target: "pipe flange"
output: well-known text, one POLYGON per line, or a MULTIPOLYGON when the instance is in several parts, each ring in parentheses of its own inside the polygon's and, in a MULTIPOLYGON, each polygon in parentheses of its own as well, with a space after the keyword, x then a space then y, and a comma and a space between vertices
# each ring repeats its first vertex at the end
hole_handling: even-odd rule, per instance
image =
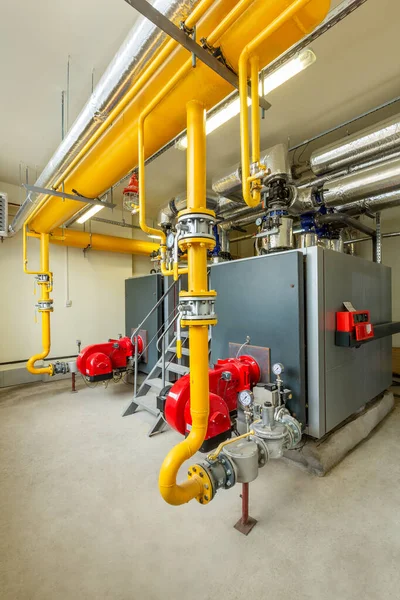
POLYGON ((269 453, 267 445, 264 442, 260 437, 254 436, 250 436, 250 440, 256 443, 258 448, 258 467, 261 468, 268 462, 269 458, 269 453))
POLYGON ((295 447, 300 441, 302 437, 302 431, 301 424, 291 415, 287 411, 287 414, 283 414, 279 419, 279 423, 286 427, 287 435, 287 448, 290 449, 295 447))
POLYGON ((51 299, 44 301, 38 301, 38 304, 37 302, 36 306, 39 312, 46 312, 53 311, 53 300, 51 299))
POLYGON ((216 220, 214 216, 204 213, 193 213, 183 214, 181 212, 178 218, 178 223, 180 230, 179 243, 189 241, 193 238, 198 238, 202 240, 211 240, 215 242, 215 238, 213 230, 216 223, 216 220))
POLYGON ((235 485, 237 478, 237 470, 235 465, 233 461, 225 454, 221 453, 219 461, 225 472, 225 481, 223 485, 224 489, 229 489, 235 485))
POLYGON ((212 320, 216 319, 215 306, 215 296, 213 295, 209 296, 198 295, 194 296, 180 296, 179 301, 179 310, 182 316, 185 321, 212 320))
POLYGON ((207 460, 207 465, 204 465, 208 471, 213 482, 215 491, 218 489, 231 489, 235 484, 237 480, 237 469, 233 461, 228 456, 221 452, 219 456, 213 460, 207 460))
POLYGON ((188 479, 198 478, 202 486, 202 491, 197 497, 196 495, 196 500, 201 504, 208 504, 213 498, 215 494, 214 489, 210 475, 205 467, 199 464, 195 464, 188 468, 188 479))

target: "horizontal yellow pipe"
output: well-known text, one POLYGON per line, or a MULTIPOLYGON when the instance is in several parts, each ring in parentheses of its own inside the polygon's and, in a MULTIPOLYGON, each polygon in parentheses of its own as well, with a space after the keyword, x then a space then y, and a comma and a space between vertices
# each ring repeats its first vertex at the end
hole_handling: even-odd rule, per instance
POLYGON ((149 256, 154 251, 158 251, 159 245, 151 242, 92 233, 83 232, 69 229, 55 229, 50 237, 50 242, 59 245, 80 248, 90 248, 94 250, 110 252, 143 255, 149 256))
MULTIPOLYGON (((138 119, 143 110, 184 64, 189 56, 185 49, 178 47, 169 57, 151 80, 138 91, 120 115, 68 176, 65 180, 65 193, 75 189, 85 196, 95 197, 101 194, 138 164, 138 119)), ((196 95, 197 99, 205 104, 207 110, 214 106, 231 92, 233 87, 203 64, 197 60, 196 69, 191 68, 148 117, 145 126, 146 149, 145 158, 151 156, 185 128, 186 120, 185 103, 196 95)), ((254 0, 238 20, 234 22, 218 41, 229 64, 236 70, 241 49, 263 30, 266 23, 272 22, 290 3, 286 0, 254 0)), ((329 0, 311 0, 305 9, 296 13, 296 18, 285 23, 259 50, 260 68, 270 62, 304 35, 304 31, 311 31, 324 17, 329 7, 329 0)), ((51 197, 28 224, 33 231, 51 231, 76 214, 83 204, 76 201, 56 199, 51 197)), ((212 38, 211 34, 239 2, 235 0, 220 0, 214 3, 197 26, 197 39, 206 36, 211 44, 212 38)))
MULTIPOLYGON (((164 62, 172 53, 179 44, 170 38, 163 48, 162 47, 153 60, 139 77, 127 93, 119 103, 110 113, 106 119, 96 131, 71 162, 60 177, 52 185, 53 189, 60 191, 60 187, 62 183, 94 145, 96 142, 107 130, 140 90, 151 78, 157 71, 164 62)), ((194 27, 199 19, 202 17, 215 0, 202 0, 193 10, 184 22, 189 29, 194 27)), ((30 220, 52 196, 46 195, 40 201, 38 205, 31 215, 30 220)))

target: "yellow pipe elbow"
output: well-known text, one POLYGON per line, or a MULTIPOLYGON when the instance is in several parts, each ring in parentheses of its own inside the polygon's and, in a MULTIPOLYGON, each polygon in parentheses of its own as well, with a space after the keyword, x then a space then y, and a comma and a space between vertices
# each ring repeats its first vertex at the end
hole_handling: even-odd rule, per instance
POLYGON ((26 367, 29 372, 36 375, 45 374, 53 375, 53 366, 49 365, 46 367, 35 367, 35 364, 37 361, 45 359, 48 355, 50 351, 50 312, 42 312, 42 341, 43 351, 31 357, 27 362, 26 367))
POLYGON ((194 426, 188 437, 169 451, 162 464, 159 477, 159 489, 163 498, 167 503, 175 506, 183 504, 202 495, 204 484, 199 476, 195 476, 179 484, 176 481, 179 469, 184 462, 192 457, 201 446, 206 433, 207 427, 208 413, 204 425, 195 429, 194 426))

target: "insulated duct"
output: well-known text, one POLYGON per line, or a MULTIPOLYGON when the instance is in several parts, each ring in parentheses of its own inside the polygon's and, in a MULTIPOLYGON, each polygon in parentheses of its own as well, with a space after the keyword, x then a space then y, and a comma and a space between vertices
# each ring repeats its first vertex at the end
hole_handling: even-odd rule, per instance
POLYGON ((229 230, 235 227, 243 227, 255 223, 258 217, 263 217, 265 214, 265 209, 261 209, 258 207, 256 207, 251 214, 240 218, 236 218, 229 220, 220 223, 220 227, 225 230, 229 230))
POLYGON ((400 188, 397 190, 381 194, 357 201, 341 206, 337 206, 336 209, 339 212, 346 212, 347 214, 356 215, 365 212, 373 213, 374 214, 383 210, 400 206, 400 188))
POLYGON ((400 114, 381 122, 376 125, 366 128, 359 132, 345 138, 337 142, 326 146, 312 153, 310 159, 310 166, 314 174, 318 175, 322 175, 332 171, 339 170, 351 164, 363 161, 375 155, 392 151, 400 146, 400 114))
MULTIPOLYGON (((260 163, 266 165, 269 171, 265 181, 267 182, 276 178, 281 178, 287 181, 291 181, 291 172, 287 144, 281 143, 273 146, 261 152, 260 157, 260 163)), ((217 177, 213 179, 212 186, 213 191, 220 195, 227 197, 233 200, 239 200, 243 202, 242 187, 242 177, 240 164, 228 168, 217 177)))
MULTIPOLYGON (((184 193, 177 196, 170 201, 167 206, 162 209, 161 210, 158 215, 158 222, 159 226, 174 222, 177 217, 179 212, 187 208, 187 194, 184 193)), ((206 202, 206 208, 217 212, 218 210, 220 199, 215 193, 207 191, 206 202)))
POLYGON ((351 174, 331 180, 325 183, 323 189, 323 201, 327 207, 333 207, 347 205, 351 203, 378 195, 386 194, 400 190, 400 158, 396 158, 351 174))
MULTIPOLYGON (((157 27, 144 17, 138 17, 133 27, 97 85, 91 96, 65 137, 35 183, 39 187, 50 188, 106 119, 110 113, 119 103, 137 78, 158 51, 166 38, 165 34, 157 27)), ((176 24, 185 19, 199 0, 156 0, 153 6, 176 24)), ((10 233, 16 233, 32 213, 43 197, 29 193, 25 201, 21 206, 10 225, 10 233)))

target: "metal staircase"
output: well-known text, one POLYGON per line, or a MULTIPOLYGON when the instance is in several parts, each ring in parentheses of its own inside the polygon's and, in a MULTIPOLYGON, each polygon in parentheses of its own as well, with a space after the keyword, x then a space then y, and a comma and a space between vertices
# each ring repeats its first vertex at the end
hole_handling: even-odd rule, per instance
MULTIPOLYGON (((148 432, 148 437, 161 432, 167 424, 157 406, 157 397, 166 386, 174 383, 181 377, 189 373, 189 360, 190 352, 189 348, 188 329, 181 330, 182 350, 182 358, 178 360, 176 352, 176 334, 171 332, 180 315, 176 300, 174 299, 171 312, 171 294, 178 282, 174 282, 166 291, 132 334, 132 342, 156 309, 163 303, 164 315, 164 323, 143 350, 140 357, 137 353, 138 344, 135 345, 134 392, 133 399, 123 412, 123 416, 129 416, 140 410, 144 410, 157 418, 155 422, 148 432), (139 361, 153 341, 160 352, 160 357, 138 388, 139 361)), ((211 328, 209 328, 209 348, 211 339, 211 328)))
MULTIPOLYGON (((157 408, 157 397, 162 390, 168 385, 172 385, 176 380, 189 372, 189 366, 182 364, 183 361, 187 362, 189 355, 189 349, 186 345, 188 341, 188 336, 182 331, 182 360, 177 359, 176 350, 176 337, 174 336, 171 341, 165 348, 160 358, 140 385, 133 399, 125 410, 122 416, 127 416, 133 414, 138 410, 145 410, 157 418, 147 434, 151 436, 161 432, 166 424, 164 420, 163 416, 157 408)), ((162 343, 161 336, 157 341, 162 343)))

